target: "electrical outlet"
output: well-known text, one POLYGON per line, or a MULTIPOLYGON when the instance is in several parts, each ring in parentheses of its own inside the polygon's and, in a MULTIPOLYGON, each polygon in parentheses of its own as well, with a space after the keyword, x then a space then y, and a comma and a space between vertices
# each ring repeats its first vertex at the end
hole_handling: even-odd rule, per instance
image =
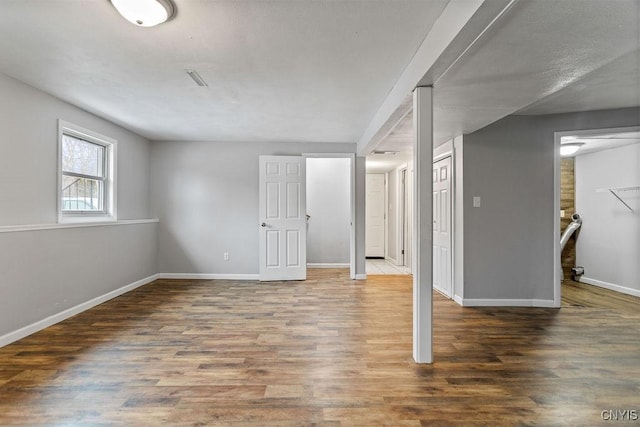
POLYGON ((229 256, 229 252, 224 252, 223 256, 223 260, 225 261, 229 261, 230 257, 229 256))
POLYGON ((474 196, 473 199, 473 206, 474 208, 478 208, 481 207, 481 198, 478 196, 474 196))

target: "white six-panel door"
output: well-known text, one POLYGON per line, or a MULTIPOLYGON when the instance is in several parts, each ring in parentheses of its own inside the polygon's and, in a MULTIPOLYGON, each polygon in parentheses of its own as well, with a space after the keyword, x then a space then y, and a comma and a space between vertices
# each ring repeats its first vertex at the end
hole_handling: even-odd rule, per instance
POLYGON ((366 174, 366 181, 365 214, 365 253, 366 257, 385 257, 385 174, 366 174))
POLYGON ((290 156, 260 156, 259 163, 259 205, 260 213, 259 217, 260 275, 260 281, 287 280, 306 280, 306 192, 305 161, 304 157, 290 156))
POLYGON ((450 298, 452 295, 452 273, 451 250, 452 243, 451 222, 451 156, 433 163, 433 287, 450 298))

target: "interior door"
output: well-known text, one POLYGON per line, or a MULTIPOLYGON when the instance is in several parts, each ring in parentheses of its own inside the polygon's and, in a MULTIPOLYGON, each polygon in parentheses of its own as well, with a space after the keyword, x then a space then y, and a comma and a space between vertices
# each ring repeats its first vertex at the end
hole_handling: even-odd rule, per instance
POLYGON ((384 174, 366 174, 366 181, 365 214, 365 253, 366 257, 384 257, 385 253, 385 178, 384 174))
POLYGON ((260 281, 289 280, 306 280, 306 195, 305 158, 296 156, 260 156, 259 163, 259 213, 260 281))
POLYGON ((451 246, 452 235, 451 230, 451 156, 433 163, 433 287, 448 297, 452 297, 452 269, 451 246))

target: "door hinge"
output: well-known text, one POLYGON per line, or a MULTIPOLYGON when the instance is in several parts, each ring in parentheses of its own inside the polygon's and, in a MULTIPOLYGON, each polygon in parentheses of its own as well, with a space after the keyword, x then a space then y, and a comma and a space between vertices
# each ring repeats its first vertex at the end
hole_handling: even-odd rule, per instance
POLYGON ((405 254, 405 250, 403 250, 405 249, 401 250, 401 254, 404 255, 405 254))

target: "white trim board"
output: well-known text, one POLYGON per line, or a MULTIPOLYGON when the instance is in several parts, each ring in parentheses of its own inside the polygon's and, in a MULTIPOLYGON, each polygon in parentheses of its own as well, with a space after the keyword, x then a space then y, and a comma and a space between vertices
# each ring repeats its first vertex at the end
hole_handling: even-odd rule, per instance
POLYGON ((461 300, 461 304, 465 307, 527 307, 550 308, 556 308, 553 300, 529 299, 471 299, 465 298, 461 300))
POLYGON ((355 280, 365 280, 367 279, 367 275, 365 274, 356 274, 355 276, 355 280))
POLYGON ((4 346, 21 339, 87 310, 126 293, 137 288, 150 283, 157 279, 159 275, 155 274, 147 277, 122 287, 60 312, 4 335, 0 337, 0 347, 4 346))
POLYGON ((618 292, 638 297, 640 297, 640 290, 626 287, 594 279, 587 277, 582 276, 579 282, 599 287, 618 292))
POLYGON ((159 219, 155 218, 149 219, 120 220, 116 221, 88 222, 49 224, 4 226, 0 226, 0 233, 18 232, 33 231, 50 230, 74 228, 98 227, 107 226, 114 226, 129 225, 153 223, 159 223, 159 219))
POLYGON ((307 263, 307 268, 343 268, 345 269, 350 268, 350 263, 307 263))

